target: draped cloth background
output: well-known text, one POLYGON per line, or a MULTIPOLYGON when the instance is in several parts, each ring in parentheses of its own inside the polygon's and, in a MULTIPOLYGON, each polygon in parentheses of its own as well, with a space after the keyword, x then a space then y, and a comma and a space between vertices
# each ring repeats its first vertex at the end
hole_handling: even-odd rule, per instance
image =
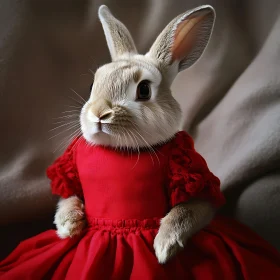
MULTIPOLYGON (((92 82, 92 71, 110 59, 102 29, 97 17, 97 10, 100 4, 107 4, 114 14, 127 25, 133 36, 140 54, 146 52, 158 34, 172 18, 184 11, 207 2, 198 0, 145 0, 141 1, 39 0, 2 0, 0 4, 0 200, 0 221, 1 259, 21 240, 51 227, 56 201, 51 194, 48 180, 45 175, 45 169, 63 150, 64 141, 71 132, 68 126, 49 132, 59 124, 54 124, 60 116, 77 114, 76 109, 68 106, 80 106, 81 100, 70 88, 76 91, 86 99, 92 82)), ((244 0, 230 1, 207 0, 217 9, 217 19, 213 37, 202 59, 193 67, 179 74, 172 86, 174 94, 183 107, 184 117, 183 128, 194 136, 197 150, 206 158, 210 168, 222 181, 222 188, 229 202, 223 211, 248 225, 279 249, 280 221, 280 17, 280 2, 276 0, 244 0)))

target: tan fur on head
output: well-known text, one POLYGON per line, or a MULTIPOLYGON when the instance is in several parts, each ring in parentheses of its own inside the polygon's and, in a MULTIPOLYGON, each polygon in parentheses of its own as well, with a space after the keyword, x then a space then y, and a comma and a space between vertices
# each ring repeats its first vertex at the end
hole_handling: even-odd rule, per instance
POLYGON ((177 73, 196 62, 203 52, 211 34, 215 15, 213 9, 209 6, 202 6, 177 17, 164 29, 146 55, 139 55, 129 32, 125 26, 113 16, 107 7, 103 5, 99 9, 99 17, 103 27, 109 49, 113 62, 99 68, 96 73, 90 98, 83 108, 80 117, 82 131, 86 140, 90 143, 122 148, 132 148, 147 147, 167 141, 180 129, 181 119, 181 112, 180 107, 171 94, 170 86, 177 73), (149 86, 151 96, 149 100, 137 100, 138 87, 144 80, 149 86))
POLYGON ((159 67, 163 69, 163 71, 169 71, 169 67, 175 64, 177 68, 177 72, 173 73, 168 73, 173 80, 179 70, 181 71, 193 65, 202 55, 209 41, 213 28, 215 17, 215 11, 210 5, 203 5, 180 15, 170 22, 158 37, 147 55, 156 58, 159 67))
POLYGON ((127 54, 136 54, 137 52, 135 45, 131 36, 129 32, 125 26, 119 21, 114 17, 112 15, 107 6, 103 5, 99 9, 99 17, 102 24, 107 41, 111 56, 113 61, 117 59, 122 55, 127 54))
POLYGON ((96 73, 95 82, 92 89, 92 94, 89 100, 85 105, 81 114, 81 125, 84 136, 89 142, 97 144, 107 145, 115 147, 130 147, 137 148, 164 142, 172 137, 178 131, 181 115, 180 107, 171 94, 168 83, 166 84, 159 70, 150 62, 142 56, 135 56, 128 59, 122 59, 106 65, 98 69, 96 73), (145 102, 135 101, 138 82, 141 80, 150 80, 150 87, 153 93, 151 99, 145 102), (102 125, 102 132, 98 126, 99 120, 102 125), (102 118, 105 113, 106 117, 102 118))

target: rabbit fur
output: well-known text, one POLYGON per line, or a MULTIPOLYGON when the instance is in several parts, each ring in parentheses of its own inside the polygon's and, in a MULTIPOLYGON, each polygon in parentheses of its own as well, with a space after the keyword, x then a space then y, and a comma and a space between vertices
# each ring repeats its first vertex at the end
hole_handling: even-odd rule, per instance
MULTIPOLYGON (((96 71, 90 97, 82 109, 80 116, 81 129, 84 137, 88 143, 95 145, 101 145, 124 149, 138 150, 143 147, 151 149, 154 145, 166 142, 173 137, 180 128, 181 120, 181 110, 179 105, 172 95, 170 88, 172 82, 178 73, 194 64, 202 55, 211 36, 215 18, 215 11, 211 6, 205 5, 186 12, 173 19, 160 34, 146 55, 139 55, 128 29, 112 15, 109 9, 104 5, 99 8, 99 18, 102 24, 111 56, 112 62, 101 67, 96 71), (145 101, 137 100, 136 94, 140 81, 147 81, 151 96, 145 101)), ((207 202, 199 200, 192 200, 186 203, 175 206, 162 220, 158 233, 154 241, 155 253, 159 263, 165 263, 184 247, 191 236, 209 223, 214 215, 214 208, 207 202)), ((86 225, 83 209, 83 203, 77 196, 59 200, 55 220, 58 237, 63 238, 80 234, 86 225)))

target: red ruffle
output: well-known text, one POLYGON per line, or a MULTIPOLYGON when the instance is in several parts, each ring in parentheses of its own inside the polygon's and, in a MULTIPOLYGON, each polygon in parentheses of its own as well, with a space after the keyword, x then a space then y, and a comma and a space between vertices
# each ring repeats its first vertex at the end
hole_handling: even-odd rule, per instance
POLYGON ((67 198, 71 196, 76 195, 81 198, 83 197, 83 193, 76 166, 74 157, 75 155, 74 151, 75 149, 75 145, 79 139, 77 138, 70 144, 66 150, 63 155, 56 159, 54 163, 47 169, 47 176, 51 181, 51 185, 52 193, 60 196, 64 198, 67 198))
POLYGON ((203 157, 195 151, 192 138, 186 132, 179 132, 174 142, 169 163, 169 193, 171 205, 172 207, 180 203, 188 201, 191 198, 198 198, 208 200, 216 207, 220 207, 225 203, 225 199, 220 190, 220 180, 209 171, 207 164, 203 157))

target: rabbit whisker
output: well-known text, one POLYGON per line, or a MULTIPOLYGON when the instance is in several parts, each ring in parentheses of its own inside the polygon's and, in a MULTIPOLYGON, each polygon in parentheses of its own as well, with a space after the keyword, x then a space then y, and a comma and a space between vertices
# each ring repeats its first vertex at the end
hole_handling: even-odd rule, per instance
MULTIPOLYGON (((138 154, 137 152, 138 157, 136 162, 134 166, 132 168, 133 170, 139 161, 140 157, 140 152, 139 143, 138 143, 136 135, 131 131, 130 131, 132 135, 133 139, 134 138, 137 150, 138 154)), ((130 134, 128 131, 129 135, 130 135, 130 134)))
POLYGON ((76 94, 85 104, 86 102, 86 101, 81 95, 77 93, 74 89, 70 88, 70 90, 76 94))
POLYGON ((67 129, 64 130, 49 138, 48 140, 52 139, 52 138, 56 137, 61 134, 69 130, 76 128, 78 126, 80 126, 80 123, 73 125, 72 126, 67 128, 67 129))
POLYGON ((77 128, 76 130, 69 135, 65 137, 53 152, 55 152, 61 149, 62 150, 64 150, 70 143, 72 139, 78 137, 81 133, 81 132, 80 128, 77 128))
POLYGON ((82 106, 83 106, 85 102, 83 102, 79 101, 74 98, 70 96, 68 96, 69 98, 82 106))
POLYGON ((160 164, 160 161, 158 156, 156 152, 153 148, 146 140, 143 136, 144 135, 142 135, 136 130, 135 132, 141 137, 143 141, 147 144, 147 148, 155 155, 157 159, 159 164, 160 164))
POLYGON ((65 126, 75 124, 73 123, 78 123, 78 120, 75 120, 68 122, 58 126, 48 131, 50 132, 65 126))

